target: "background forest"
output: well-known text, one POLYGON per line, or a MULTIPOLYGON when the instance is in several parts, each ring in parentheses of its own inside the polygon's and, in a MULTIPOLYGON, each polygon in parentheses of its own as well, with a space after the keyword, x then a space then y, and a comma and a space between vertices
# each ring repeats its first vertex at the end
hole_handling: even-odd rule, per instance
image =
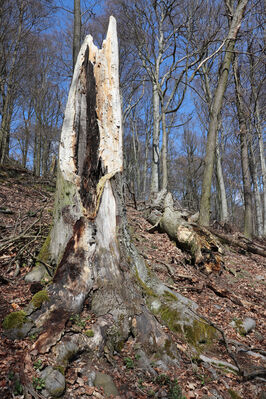
POLYGON ((265 108, 265 67, 264 4, 263 0, 235 1, 184 0, 146 1, 110 0, 104 1, 2 0, 0 9, 0 164, 16 161, 22 166, 31 169, 36 176, 48 176, 54 173, 63 114, 77 50, 86 34, 92 34, 96 44, 101 45, 110 14, 117 18, 120 55, 120 78, 124 131, 124 159, 127 188, 137 201, 142 201, 162 189, 171 190, 179 207, 184 207, 196 212, 203 207, 202 188, 206 182, 205 171, 209 155, 213 153, 213 163, 210 206, 211 220, 222 224, 229 223, 244 231, 247 237, 266 235, 266 182, 264 122, 265 108), (242 2, 245 10, 240 29, 238 25, 234 40, 229 34, 242 2), (208 145, 211 122, 215 116, 217 120, 215 128, 215 149, 208 145), (217 109, 217 89, 228 71, 223 87, 222 100, 217 109))

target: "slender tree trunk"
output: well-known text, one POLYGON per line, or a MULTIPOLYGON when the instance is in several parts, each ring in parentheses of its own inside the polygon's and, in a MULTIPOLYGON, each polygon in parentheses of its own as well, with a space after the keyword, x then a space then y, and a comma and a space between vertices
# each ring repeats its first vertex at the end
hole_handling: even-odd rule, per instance
POLYGON ((146 198, 147 179, 148 179, 147 173, 148 167, 148 157, 149 153, 150 137, 150 129, 147 125, 146 127, 145 144, 145 154, 143 172, 143 190, 144 198, 146 198))
POLYGON ((217 135, 216 150, 216 161, 217 181, 217 186, 219 194, 219 199, 220 217, 220 221, 223 223, 228 222, 228 209, 227 202, 226 193, 223 174, 222 167, 220 151, 219 146, 218 137, 217 135))
POLYGON ((253 182, 254 200, 256 212, 256 217, 257 235, 260 237, 264 236, 263 235, 263 219, 262 214, 263 216, 262 206, 259 188, 258 183, 258 172, 257 165, 255 157, 252 143, 250 142, 249 150, 250 169, 252 181, 253 182))
POLYGON ((39 176, 41 175, 41 163, 42 145, 42 137, 41 128, 39 125, 38 129, 37 140, 37 154, 36 171, 36 175, 39 176))
POLYGON ((25 169, 27 165, 28 152, 29 148, 30 136, 30 125, 29 127, 30 121, 29 123, 30 116, 26 121, 25 115, 23 115, 24 119, 24 141, 22 145, 22 165, 25 169))
POLYGON ((73 40, 73 72, 75 67, 75 66, 78 55, 80 49, 81 41, 81 13, 80 0, 74 0, 74 21, 73 40))
POLYGON ((220 70, 220 74, 214 95, 211 108, 209 126, 208 130, 206 151, 204 172, 202 186, 202 190, 200 206, 200 216, 199 223, 207 227, 209 225, 210 217, 210 205, 211 191, 213 168, 215 156, 216 140, 218 125, 218 120, 222 105, 224 93, 227 85, 228 76, 233 54, 233 52, 237 36, 248 0, 240 0, 238 3, 231 22, 227 40, 225 55, 220 70))
POLYGON ((159 190, 159 157, 160 159, 159 150, 159 146, 160 124, 160 102, 158 90, 156 83, 154 83, 153 86, 153 134, 152 153, 151 176, 151 194, 157 193, 159 190))
POLYGON ((30 139, 30 131, 28 127, 27 127, 25 131, 25 141, 24 145, 23 154, 22 164, 25 169, 27 166, 28 155, 30 139))
POLYGON ((240 82, 240 76, 236 55, 233 63, 234 77, 235 87, 236 103, 237 113, 239 124, 240 133, 241 155, 241 160, 243 181, 244 201, 244 234, 247 238, 251 238, 252 234, 252 202, 251 179, 249 166, 248 147, 247 136, 248 132, 247 128, 245 111, 242 96, 240 82))
POLYGON ((37 138, 36 131, 36 127, 35 125, 34 134, 34 138, 33 153, 33 172, 35 176, 36 170, 36 163, 37 147, 37 138))
POLYGON ((24 5, 22 2, 19 7, 19 22, 17 34, 14 48, 13 55, 11 62, 10 69, 7 79, 7 89, 6 93, 4 97, 4 104, 1 123, 0 130, 0 164, 3 164, 8 157, 9 152, 10 130, 11 121, 13 112, 14 102, 14 87, 15 83, 14 81, 16 65, 18 52, 21 39, 24 11, 24 5))
MULTIPOLYGON (((216 175, 217 181, 218 201, 219 217, 221 222, 223 223, 227 222, 228 218, 228 210, 226 194, 223 174, 222 167, 220 150, 219 146, 218 133, 216 136, 216 175)), ((208 72, 205 64, 202 68, 203 74, 203 82, 206 100, 209 106, 209 113, 211 110, 212 96, 210 88, 208 72)), ((221 114, 219 117, 218 125, 221 126, 221 114)))
POLYGON ((263 209, 264 207, 263 214, 263 236, 266 237, 266 167, 265 158, 264 153, 265 155, 262 131, 260 123, 259 114, 258 112, 257 119, 257 128, 259 144, 259 150, 261 166, 262 173, 263 187, 263 205, 264 203, 263 209))
POLYGON ((49 175, 51 176, 55 176, 57 167, 57 159, 55 155, 53 155, 52 158, 49 171, 49 175))
POLYGON ((167 190, 168 186, 168 169, 167 164, 168 144, 168 132, 166 126, 166 115, 163 109, 162 112, 162 133, 163 131, 162 141, 162 187, 163 191, 164 189, 167 190))
POLYGON ((255 105, 254 109, 255 117, 255 123, 256 131, 258 139, 259 147, 259 155, 261 167, 261 171, 263 186, 263 236, 266 237, 266 168, 265 155, 263 138, 262 131, 260 116, 260 104, 258 98, 258 94, 256 89, 256 85, 254 77, 254 62, 255 64, 254 58, 252 54, 252 46, 250 49, 250 65, 251 63, 250 72, 250 76, 252 92, 255 105))
POLYGON ((35 176, 40 176, 41 170, 41 133, 39 124, 37 123, 35 127, 34 149, 34 172, 35 176))
POLYGON ((48 163, 50 148, 50 141, 45 136, 45 139, 43 141, 41 157, 41 164, 42 176, 47 176, 48 174, 48 163))
POLYGON ((13 104, 12 93, 10 92, 5 100, 7 100, 6 101, 3 112, 3 117, 1 123, 0 132, 1 130, 1 139, 2 137, 0 148, 1 155, 0 162, 2 165, 8 158, 9 153, 10 131, 11 122, 13 111, 13 104))
POLYGON ((258 137, 259 151, 259 155, 261 168, 261 172, 263 185, 263 236, 266 237, 266 167, 264 145, 261 123, 260 118, 260 113, 258 100, 256 100, 255 110, 256 120, 256 132, 258 137))
POLYGON ((138 135, 136 129, 136 127, 134 121, 133 121, 131 125, 132 135, 133 148, 134 160, 134 180, 133 185, 135 194, 137 198, 138 198, 140 191, 140 174, 139 155, 139 144, 138 135))

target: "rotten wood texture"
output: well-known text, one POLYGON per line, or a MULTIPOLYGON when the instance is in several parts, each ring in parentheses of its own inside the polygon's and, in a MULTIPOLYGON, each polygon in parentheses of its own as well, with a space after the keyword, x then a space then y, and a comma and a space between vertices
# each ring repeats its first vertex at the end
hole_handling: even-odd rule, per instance
POLYGON ((122 129, 118 71, 118 50, 115 19, 111 16, 106 39, 101 50, 96 47, 91 36, 86 37, 78 56, 68 99, 62 131, 59 153, 59 166, 54 215, 54 223, 46 249, 50 262, 54 261, 57 266, 52 284, 47 287, 49 302, 44 303, 40 309, 32 312, 31 317, 42 331, 34 346, 39 353, 49 352, 52 347, 56 354, 58 363, 60 349, 56 350, 62 339, 72 339, 65 331, 65 325, 71 314, 80 313, 86 298, 97 319, 94 325, 94 336, 77 345, 79 352, 85 348, 96 353, 107 345, 111 349, 119 349, 132 333, 151 352, 151 346, 164 348, 164 343, 170 338, 163 330, 157 320, 145 306, 141 289, 137 286, 135 272, 136 264, 141 261, 137 258, 136 250, 132 247, 127 229, 123 191, 122 172, 123 157, 122 152, 122 129))
POLYGON ((192 258, 193 263, 202 268, 208 273, 214 272, 218 273, 222 272, 223 262, 222 257, 223 249, 216 237, 205 228, 194 223, 193 222, 194 218, 184 217, 183 213, 174 209, 172 196, 170 193, 160 192, 157 199, 153 201, 150 209, 146 215, 146 219, 154 226, 149 231, 151 232, 157 229, 162 232, 166 232, 171 239, 175 241, 178 247, 190 253, 192 258))

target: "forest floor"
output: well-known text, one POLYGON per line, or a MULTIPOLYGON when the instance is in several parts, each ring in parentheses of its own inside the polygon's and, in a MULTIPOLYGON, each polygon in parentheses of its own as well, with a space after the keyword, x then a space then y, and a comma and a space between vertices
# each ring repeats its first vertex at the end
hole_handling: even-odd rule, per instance
MULTIPOLYGON (((266 283, 265 258, 230 246, 225 246, 224 269, 220 275, 207 275, 189 262, 189 256, 176 247, 167 235, 149 231, 151 226, 144 218, 141 212, 134 209, 133 204, 127 204, 128 218, 132 239, 149 266, 170 288, 195 301, 199 306, 199 313, 222 330, 231 349, 240 348, 238 352, 238 362, 251 376, 253 369, 255 378, 246 379, 227 371, 222 371, 198 359, 194 359, 185 340, 180 336, 173 338, 180 353, 179 367, 162 370, 156 369, 154 374, 140 367, 135 351, 134 338, 128 340, 121 352, 110 357, 107 352, 94 363, 95 370, 111 376, 119 392, 117 399, 144 398, 194 399, 266 399, 265 378, 256 376, 256 371, 265 366, 265 331, 265 289, 266 283), (238 331, 232 322, 242 321, 249 317, 256 322, 255 328, 245 335, 238 331)), ((22 310, 30 301, 33 294, 42 287, 37 284, 27 284, 23 278, 31 270, 51 224, 55 183, 44 179, 37 179, 26 170, 11 168, 1 168, 0 173, 0 324, 11 311, 22 310)), ((32 346, 37 337, 31 336, 21 340, 12 340, 5 336, 0 329, 0 398, 29 398, 23 392, 23 386, 30 381, 35 390, 30 394, 35 398, 42 398, 42 382, 37 371, 49 363, 49 357, 43 354, 37 358, 32 346)), ((66 372, 67 387, 63 398, 106 398, 103 390, 99 387, 89 386, 86 378, 80 374, 85 354, 72 362, 66 372)), ((82 313, 68 322, 80 331, 87 329, 94 323, 95 317, 85 305, 82 313)), ((234 364, 221 339, 216 348, 217 359, 234 364)), ((256 244, 265 249, 266 241, 257 240, 256 244)))

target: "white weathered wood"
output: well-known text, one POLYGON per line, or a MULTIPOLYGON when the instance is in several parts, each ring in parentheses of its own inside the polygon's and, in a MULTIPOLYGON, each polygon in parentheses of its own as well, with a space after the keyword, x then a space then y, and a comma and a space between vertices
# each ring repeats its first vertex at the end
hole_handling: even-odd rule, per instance
POLYGON ((103 43, 101 50, 94 45, 92 36, 88 35, 85 39, 80 51, 76 64, 65 113, 65 117, 62 130, 59 152, 59 159, 60 169, 64 178, 75 183, 77 179, 76 169, 74 161, 75 156, 74 151, 75 149, 78 121, 86 116, 86 94, 82 89, 80 81, 81 67, 87 55, 93 66, 97 93, 96 102, 96 109, 100 133, 100 143, 99 156, 101 157, 108 172, 121 171, 123 163, 122 148, 122 132, 121 109, 119 89, 119 70, 118 47, 115 18, 111 16, 108 30, 106 38, 103 43), (89 54, 87 54, 87 48, 89 48, 89 54))
MULTIPOLYGON (((98 158, 101 159, 103 170, 111 176, 118 172, 122 171, 123 164, 122 145, 122 132, 121 109, 119 87, 119 70, 118 47, 115 18, 110 17, 108 32, 100 50, 94 45, 92 36, 88 35, 85 39, 78 56, 65 112, 65 117, 62 129, 59 153, 59 169, 61 174, 60 178, 72 185, 72 201, 75 205, 69 211, 74 222, 82 216, 89 216, 83 207, 79 193, 79 188, 81 176, 81 171, 86 153, 86 142, 89 131, 85 134, 79 133, 80 125, 85 130, 89 130, 87 123, 87 100, 86 79, 83 66, 85 62, 91 62, 95 81, 96 99, 96 110, 100 139, 98 153, 98 158), (78 165, 75 159, 77 150, 75 145, 78 140, 78 165)), ((52 232, 51 249, 52 256, 57 262, 72 234, 72 226, 65 222, 62 213, 62 207, 59 203, 63 194, 59 194, 56 221, 52 232)), ((98 207, 100 202, 98 197, 98 207)))

